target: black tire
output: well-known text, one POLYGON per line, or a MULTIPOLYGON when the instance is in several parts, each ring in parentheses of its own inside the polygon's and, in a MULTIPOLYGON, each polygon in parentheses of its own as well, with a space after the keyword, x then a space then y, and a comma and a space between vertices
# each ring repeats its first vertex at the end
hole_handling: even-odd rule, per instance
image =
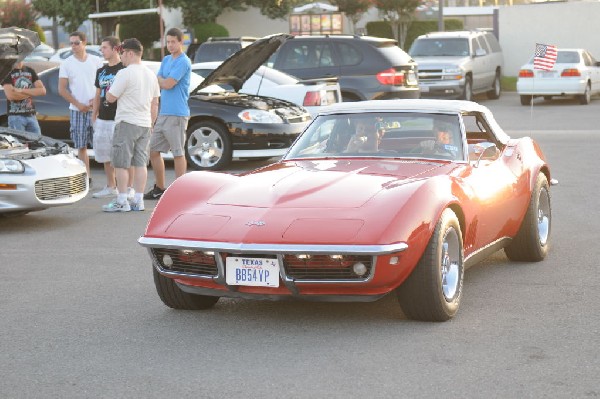
POLYGON ((213 121, 200 121, 195 123, 188 128, 187 137, 185 148, 186 157, 189 164, 194 170, 216 170, 221 169, 226 166, 231 162, 232 154, 232 146, 230 137, 227 129, 220 124, 213 121))
POLYGON ((172 279, 162 276, 153 266, 153 271, 155 286, 158 294, 163 303, 167 306, 174 309, 189 310, 202 310, 211 308, 218 302, 219 297, 189 294, 181 290, 172 279))
POLYGON ((446 209, 440 218, 422 257, 416 267, 407 279, 396 291, 399 303, 405 315, 410 319, 426 321, 447 321, 457 313, 462 295, 464 270, 463 261, 463 247, 462 236, 458 219, 452 210, 446 209))
POLYGON ((527 212, 518 232, 511 242, 504 250, 508 258, 513 261, 523 261, 534 262, 543 260, 547 254, 549 245, 549 240, 551 229, 551 200, 548 181, 544 174, 540 173, 537 178, 534 190, 533 190, 527 212))
POLYGON ((584 94, 580 95, 579 98, 579 103, 582 105, 587 105, 590 103, 591 99, 591 87, 589 81, 585 89, 584 94))
POLYGON ((497 71, 495 77, 492 87, 492 89, 486 93, 488 98, 491 99, 499 99, 501 94, 501 82, 500 73, 501 72, 497 71))
POLYGON ((531 104, 533 97, 534 96, 528 95, 520 95, 520 101, 521 105, 525 106, 527 105, 531 105, 531 104))
POLYGON ((461 95, 461 99, 464 100, 468 101, 472 101, 473 97, 472 84, 472 80, 471 76, 467 75, 465 79, 465 86, 462 94, 461 95))

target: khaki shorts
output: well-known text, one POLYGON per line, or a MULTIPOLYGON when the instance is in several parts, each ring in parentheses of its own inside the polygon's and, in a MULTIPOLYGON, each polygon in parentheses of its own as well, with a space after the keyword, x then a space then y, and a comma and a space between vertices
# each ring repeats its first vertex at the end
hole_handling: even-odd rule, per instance
POLYGON ((170 150, 174 156, 184 156, 184 149, 187 125, 190 117, 166 115, 159 115, 154 126, 150 142, 150 150, 159 152, 166 153, 170 150))
POLYGON ((149 153, 150 127, 142 127, 124 122, 120 122, 115 125, 111 155, 111 162, 115 168, 128 168, 132 166, 139 167, 147 166, 149 157, 149 153))
POLYGON ((103 163, 111 161, 112 144, 115 126, 115 122, 112 120, 106 120, 96 119, 94 126, 93 145, 95 160, 100 163, 103 163))

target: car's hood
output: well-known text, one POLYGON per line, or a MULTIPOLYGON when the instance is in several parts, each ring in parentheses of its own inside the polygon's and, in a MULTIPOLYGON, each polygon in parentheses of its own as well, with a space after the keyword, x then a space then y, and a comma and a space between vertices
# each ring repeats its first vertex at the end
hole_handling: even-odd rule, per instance
POLYGON ((286 41, 294 37, 288 34, 275 34, 258 40, 246 47, 241 49, 226 60, 222 64, 206 77, 204 81, 197 86, 192 93, 193 94, 206 87, 216 84, 226 84, 232 87, 237 93, 243 85, 262 64, 267 61, 270 56, 286 41))
POLYGON ((420 69, 433 67, 437 67, 452 66, 461 65, 469 61, 471 57, 467 56, 428 56, 426 57, 413 57, 418 64, 420 69))
POLYGON ((317 161, 290 161, 272 165, 259 171, 242 176, 234 181, 223 186, 207 200, 207 204, 262 208, 302 208, 325 209, 357 208, 362 206, 381 191, 418 179, 422 179, 441 174, 444 164, 415 161, 417 162, 347 160, 321 160, 317 161))
MULTIPOLYGON (((241 108, 254 109, 269 111, 272 110, 285 121, 292 122, 306 122, 310 120, 310 116, 304 107, 295 104, 285 100, 269 97, 246 94, 240 94, 231 93, 222 95, 216 94, 201 96, 192 96, 190 103, 191 108, 195 107, 196 101, 201 101, 200 106, 202 110, 207 111, 207 103, 217 104, 241 108)), ((203 92, 198 94, 205 94, 204 90, 203 92)))
POLYGON ((9 28, 4 28, 0 29, 0 79, 3 80, 11 70, 16 62, 21 61, 27 56, 32 53, 35 48, 41 43, 37 33, 29 30, 13 27, 9 28))

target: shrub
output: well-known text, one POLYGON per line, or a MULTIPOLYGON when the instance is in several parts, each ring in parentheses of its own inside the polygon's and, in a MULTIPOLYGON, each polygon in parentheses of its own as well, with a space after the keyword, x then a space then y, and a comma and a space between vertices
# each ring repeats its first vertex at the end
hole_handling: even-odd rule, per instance
POLYGON ((194 37, 197 43, 202 43, 210 37, 225 37, 229 36, 229 31, 222 25, 216 23, 209 22, 205 23, 200 23, 193 25, 194 37))

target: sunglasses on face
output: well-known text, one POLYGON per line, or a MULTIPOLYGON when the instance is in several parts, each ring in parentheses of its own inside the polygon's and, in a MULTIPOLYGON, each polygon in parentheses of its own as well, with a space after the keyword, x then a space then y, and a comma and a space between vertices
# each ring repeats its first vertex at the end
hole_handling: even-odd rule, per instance
POLYGON ((77 46, 81 44, 81 41, 71 41, 70 44, 72 46, 77 46))

